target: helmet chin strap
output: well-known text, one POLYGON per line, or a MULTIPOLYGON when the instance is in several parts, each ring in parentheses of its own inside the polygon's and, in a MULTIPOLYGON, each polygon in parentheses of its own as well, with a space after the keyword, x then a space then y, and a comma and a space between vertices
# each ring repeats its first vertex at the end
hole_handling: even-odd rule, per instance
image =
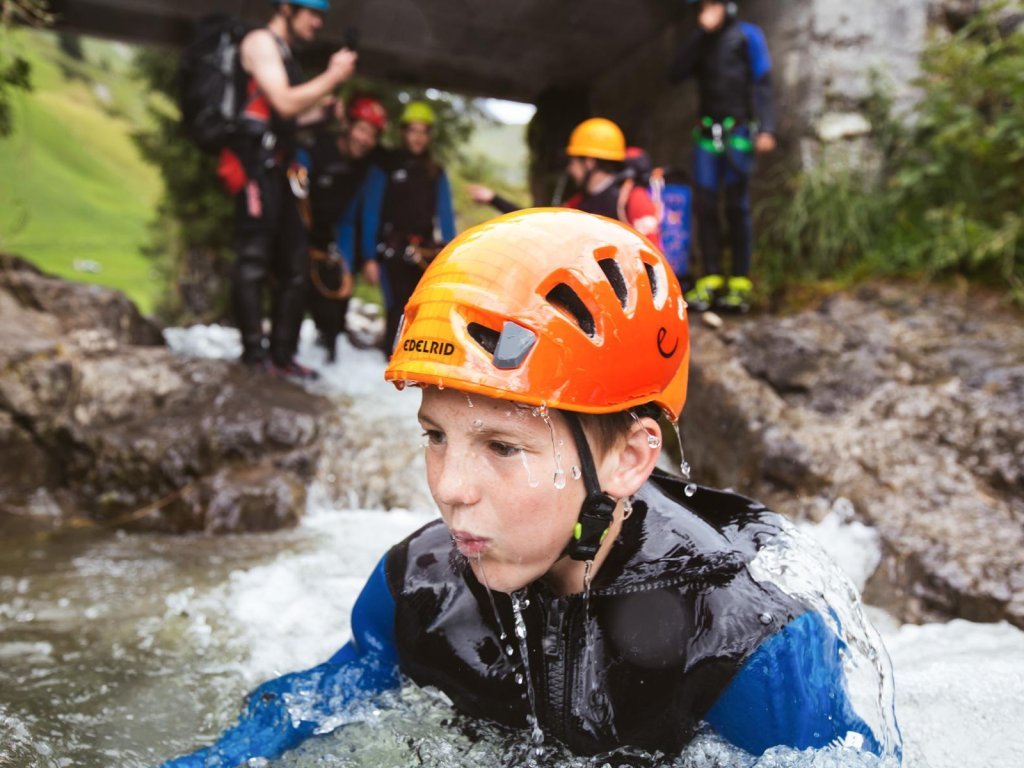
POLYGON ((592 454, 582 426, 577 415, 572 412, 562 411, 573 435, 579 456, 581 473, 586 493, 572 537, 564 552, 577 561, 593 560, 609 530, 617 501, 601 490, 592 454))

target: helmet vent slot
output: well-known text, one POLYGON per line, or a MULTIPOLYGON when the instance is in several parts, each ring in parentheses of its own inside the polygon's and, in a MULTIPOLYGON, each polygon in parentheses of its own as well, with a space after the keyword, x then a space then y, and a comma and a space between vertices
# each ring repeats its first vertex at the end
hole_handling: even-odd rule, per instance
POLYGON ((546 298, 551 304, 574 320, 584 333, 591 337, 595 336, 596 328, 594 318, 582 300, 572 288, 564 283, 560 283, 546 294, 546 298))
POLYGON ((647 274, 648 280, 651 289, 652 297, 656 302, 660 287, 658 281, 658 276, 654 266, 644 262, 644 267, 647 274))
POLYGON ((467 325, 467 331, 472 338, 485 350, 490 354, 493 355, 496 349, 500 335, 498 331, 492 329, 478 323, 472 322, 467 325))
POLYGON ((628 302, 628 289, 624 276, 618 263, 614 258, 606 258, 598 260, 598 264, 604 273, 607 279, 614 291, 621 305, 625 310, 628 302))

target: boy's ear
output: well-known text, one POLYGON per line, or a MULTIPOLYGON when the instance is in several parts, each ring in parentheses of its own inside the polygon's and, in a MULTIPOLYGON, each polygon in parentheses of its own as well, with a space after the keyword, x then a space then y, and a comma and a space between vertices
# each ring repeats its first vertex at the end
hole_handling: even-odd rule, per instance
POLYGON ((601 484, 602 490, 615 498, 625 498, 637 492, 653 471, 660 456, 663 439, 658 421, 645 416, 632 424, 625 438, 610 449, 601 462, 601 484))

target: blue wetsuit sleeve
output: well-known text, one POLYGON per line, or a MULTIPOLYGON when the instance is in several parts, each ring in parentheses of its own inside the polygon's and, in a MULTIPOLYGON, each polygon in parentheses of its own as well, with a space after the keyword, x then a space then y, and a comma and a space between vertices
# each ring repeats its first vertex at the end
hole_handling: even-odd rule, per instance
POLYGON ((439 175, 437 183, 437 191, 436 216, 441 236, 442 244, 448 243, 455 237, 456 233, 451 187, 446 173, 442 170, 439 175))
POLYGON ((747 42, 747 51, 750 70, 753 108, 761 132, 775 133, 775 118, 772 94, 771 73, 771 62, 765 37, 760 28, 747 22, 741 22, 741 27, 747 42))
POLYGON ((394 601, 387 586, 383 558, 357 600, 352 617, 353 638, 326 662, 311 669, 289 674, 262 684, 249 695, 246 706, 236 725, 225 732, 215 744, 188 755, 164 763, 162 768, 232 768, 256 757, 274 759, 313 735, 324 721, 343 713, 356 702, 400 684, 394 637, 394 601))
POLYGON ((361 186, 360 188, 346 207, 338 226, 336 237, 336 243, 350 272, 355 272, 356 223, 361 207, 361 186))
POLYGON ((387 176, 381 168, 375 166, 370 169, 361 191, 362 203, 361 235, 362 247, 362 257, 366 260, 377 260, 376 248, 380 225, 380 221, 387 181, 387 176))
POLYGON ((817 612, 811 611, 800 616, 761 644, 746 662, 706 715, 705 720, 725 739, 755 755, 759 755, 772 746, 783 745, 798 749, 817 748, 843 741, 849 731, 864 736, 862 749, 878 754, 881 748, 874 734, 854 710, 848 698, 840 652, 844 644, 817 612))

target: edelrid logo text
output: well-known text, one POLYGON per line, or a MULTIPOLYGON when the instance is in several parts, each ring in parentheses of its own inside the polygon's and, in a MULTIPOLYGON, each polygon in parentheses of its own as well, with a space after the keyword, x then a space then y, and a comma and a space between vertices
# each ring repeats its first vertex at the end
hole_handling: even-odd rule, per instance
POLYGON ((405 352, 416 352, 429 355, 448 356, 452 355, 455 351, 455 347, 453 343, 426 339, 406 339, 403 343, 402 347, 405 352))

